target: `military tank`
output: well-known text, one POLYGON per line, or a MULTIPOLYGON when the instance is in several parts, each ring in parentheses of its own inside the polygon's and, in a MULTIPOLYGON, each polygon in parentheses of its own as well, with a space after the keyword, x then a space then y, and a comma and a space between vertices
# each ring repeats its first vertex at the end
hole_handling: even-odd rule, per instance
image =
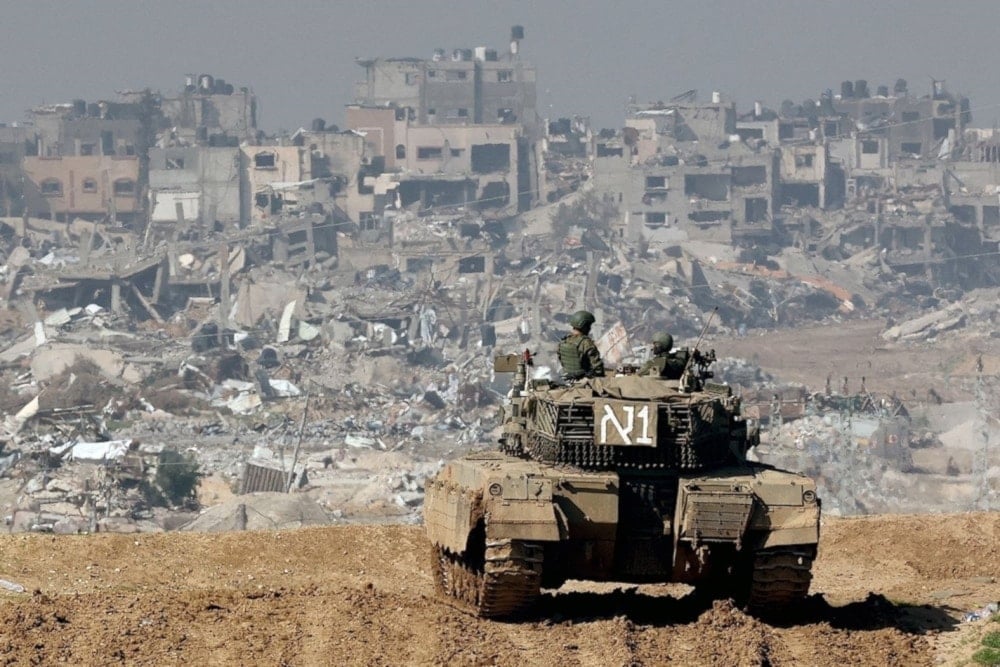
POLYGON ((635 375, 634 368, 566 384, 530 378, 531 353, 497 356, 494 370, 513 373, 512 388, 502 409, 503 430, 498 451, 471 454, 451 462, 427 482, 424 515, 436 589, 449 602, 481 617, 511 617, 529 610, 543 588, 556 589, 568 579, 643 583, 683 582, 713 596, 729 596, 758 613, 792 606, 807 596, 819 535, 820 504, 813 479, 747 460, 746 451, 758 441, 757 429, 741 416, 740 401, 728 385, 711 381, 714 356, 693 350, 679 380, 635 375))

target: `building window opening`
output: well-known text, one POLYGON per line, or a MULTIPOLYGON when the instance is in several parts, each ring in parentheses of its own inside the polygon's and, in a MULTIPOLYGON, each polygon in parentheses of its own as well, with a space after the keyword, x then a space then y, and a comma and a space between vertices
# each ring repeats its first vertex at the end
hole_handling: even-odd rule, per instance
POLYGON ((404 144, 400 144, 395 147, 395 157, 398 159, 406 159, 406 148, 404 144))
POLYGON ((485 273, 485 256, 471 256, 473 257, 460 258, 458 266, 458 273, 462 274, 475 273, 485 273))
POLYGON ((510 187, 508 183, 504 181, 499 181, 486 184, 483 189, 479 197, 479 209, 499 208, 506 206, 510 203, 510 187))
POLYGON ((135 182, 130 179, 119 179, 114 182, 113 191, 115 196, 132 196, 135 192, 135 182))
POLYGON ((166 170, 183 170, 185 167, 185 161, 183 157, 167 157, 166 160, 166 170))
POLYGON ((910 154, 919 156, 922 152, 922 144, 919 142, 903 142, 900 147, 902 153, 910 154))
POLYGON ((440 147, 425 147, 417 147, 417 159, 422 160, 441 159, 443 155, 443 149, 440 147))
POLYGON ((879 154, 879 148, 878 141, 872 140, 863 140, 862 143, 862 154, 879 154))
POLYGON ((276 169, 276 154, 272 152, 263 152, 261 153, 257 153, 254 157, 254 164, 256 169, 276 169))
POLYGON ((467 72, 464 70, 446 70, 446 81, 463 81, 467 79, 467 72))
POLYGON ((513 70, 497 70, 497 81, 501 83, 510 82, 514 81, 513 70))
POLYGON ((499 171, 505 171, 509 169, 511 160, 510 151, 510 144, 484 144, 471 146, 471 165, 473 173, 487 173, 499 171))
POLYGON ((666 225, 667 221, 667 214, 664 212, 646 212, 644 215, 644 222, 647 228, 657 229, 666 225))
POLYGON ((814 163, 814 155, 810 153, 808 154, 796 154, 795 159, 795 165, 797 168, 808 167, 812 167, 814 163))
POLYGON ((82 182, 82 191, 85 193, 96 193, 98 190, 97 181, 92 178, 85 178, 82 182))
POLYGON ((768 210, 768 202, 766 198, 747 198, 744 203, 745 209, 745 219, 748 224, 753 224, 759 222, 763 222, 767 220, 768 210))
POLYGON ((60 181, 56 179, 46 179, 40 183, 40 191, 43 196, 56 197, 62 196, 62 185, 60 181))
POLYGON ((733 185, 740 186, 762 185, 767 183, 767 169, 763 166, 750 166, 746 167, 734 167, 732 173, 732 179, 733 185))
POLYGON ((714 201, 727 201, 729 196, 729 183, 730 179, 728 175, 708 174, 690 174, 685 176, 685 195, 695 196, 714 201))

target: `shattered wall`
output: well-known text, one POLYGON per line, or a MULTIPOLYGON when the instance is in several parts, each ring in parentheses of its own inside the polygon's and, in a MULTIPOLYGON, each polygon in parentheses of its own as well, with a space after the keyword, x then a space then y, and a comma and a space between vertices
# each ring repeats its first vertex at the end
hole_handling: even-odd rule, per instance
POLYGON ((493 59, 467 57, 458 49, 459 58, 427 60, 412 58, 369 59, 358 62, 365 70, 365 79, 355 86, 355 99, 361 105, 377 107, 392 104, 398 107, 408 107, 414 110, 416 123, 434 125, 503 123, 522 126, 529 137, 536 138, 540 134, 536 109, 536 70, 530 63, 513 56, 493 59))
POLYGON ((241 172, 245 180, 243 190, 244 210, 250 211, 250 224, 261 224, 281 210, 281 194, 275 194, 273 186, 300 182, 311 178, 311 153, 301 146, 243 145, 240 149, 242 153, 242 167, 241 172))
POLYGON ((817 208, 826 208, 827 204, 828 153, 825 144, 809 144, 805 145, 787 145, 782 147, 780 161, 780 178, 782 186, 782 205, 810 206, 817 208))
MULTIPOLYGON (((400 140, 405 146, 405 161, 397 160, 405 170, 399 180, 432 184, 438 175, 445 181, 464 178, 474 186, 474 190, 467 192, 460 191, 442 197, 442 204, 461 204, 465 201, 481 201, 482 207, 499 208, 517 205, 521 170, 525 166, 520 152, 519 131, 515 126, 492 125, 457 126, 416 126, 408 124, 400 140)), ((426 202, 429 185, 420 185, 424 193, 419 196, 426 202)), ((464 187, 459 179, 457 187, 464 187)), ((407 199, 404 188, 404 206, 407 199)))
POLYGON ((407 147, 402 143, 396 141, 396 128, 400 121, 396 120, 399 114, 406 114, 408 110, 389 107, 365 107, 358 105, 351 105, 346 108, 345 125, 362 136, 366 153, 371 156, 383 156, 386 169, 393 170, 400 166, 399 160, 405 160, 407 147))
POLYGON ((161 101, 161 109, 172 125, 191 129, 203 127, 211 134, 221 133, 241 139, 253 139, 257 130, 257 100, 255 95, 245 87, 227 94, 204 93, 197 90, 182 90, 174 97, 164 97, 161 101))
POLYGON ((184 212, 185 222, 210 223, 214 221, 231 224, 242 222, 241 155, 239 148, 218 148, 203 146, 152 148, 149 153, 150 169, 150 191, 152 218, 155 222, 178 221, 175 203, 192 201, 190 195, 195 195, 193 206, 185 205, 184 212))
POLYGON ((354 222, 360 221, 363 213, 374 211, 374 197, 361 187, 363 165, 369 164, 374 155, 369 151, 364 137, 352 132, 304 132, 303 136, 304 146, 311 152, 312 178, 326 178, 331 180, 334 203, 354 222))

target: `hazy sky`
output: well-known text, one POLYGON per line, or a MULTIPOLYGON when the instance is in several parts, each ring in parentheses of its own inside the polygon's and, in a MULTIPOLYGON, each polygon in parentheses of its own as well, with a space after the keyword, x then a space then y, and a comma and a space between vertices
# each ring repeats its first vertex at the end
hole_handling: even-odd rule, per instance
POLYGON ((256 91, 261 104, 260 124, 268 131, 306 126, 316 116, 341 125, 344 105, 352 101, 352 86, 363 71, 353 62, 356 56, 429 56, 435 47, 508 46, 510 25, 523 24, 526 34, 521 53, 538 67, 539 114, 550 117, 578 113, 591 115, 596 126, 621 126, 623 105, 630 94, 642 101, 665 99, 694 87, 704 101, 717 89, 747 110, 757 98, 776 108, 785 97, 799 102, 828 88, 838 91, 841 79, 868 79, 870 89, 905 77, 912 92, 926 93, 932 77, 947 79, 948 88, 971 96, 974 125, 991 126, 1000 118, 1000 41, 997 37, 1000 5, 993 0, 839 0, 656 0, 652 1, 564 0, 446 2, 442 0, 316 2, 234 0, 152 2, 108 0, 0 0, 0 121, 22 120, 26 109, 40 103, 113 98, 115 90, 146 87, 172 92, 182 85, 184 73, 208 73, 256 91))

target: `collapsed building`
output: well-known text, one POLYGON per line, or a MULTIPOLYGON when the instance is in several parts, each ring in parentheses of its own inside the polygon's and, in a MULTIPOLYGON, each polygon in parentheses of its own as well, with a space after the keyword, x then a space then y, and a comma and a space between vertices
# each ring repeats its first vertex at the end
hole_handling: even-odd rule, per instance
POLYGON ((376 58, 357 61, 365 70, 365 78, 355 86, 356 103, 347 109, 348 127, 367 136, 374 171, 396 172, 401 206, 418 200, 422 205, 453 206, 475 203, 482 207, 524 211, 540 199, 541 129, 536 110, 536 75, 534 66, 520 57, 524 28, 514 25, 508 51, 484 47, 454 49, 449 57, 442 48, 435 51, 431 59, 407 58, 376 58))
MULTIPOLYGON (((411 518, 421 499, 419 479, 456 448, 489 445, 496 401, 506 390, 488 365, 492 350, 536 349, 540 366, 555 366, 554 346, 574 309, 595 310, 609 365, 642 359, 650 335, 668 328, 680 342, 708 328, 716 335, 866 314, 897 318, 911 309, 936 307, 968 287, 997 280, 989 261, 956 263, 957 256, 997 249, 997 135, 968 127, 962 99, 905 97, 879 104, 836 98, 775 113, 758 103, 745 115, 719 94, 701 104, 692 90, 665 103, 628 105, 623 129, 594 131, 584 115, 543 121, 536 114, 536 69, 519 54, 524 31, 515 25, 509 49, 437 50, 429 59, 375 58, 358 61, 365 73, 341 129, 319 118, 288 136, 268 136, 257 127, 257 100, 252 91, 207 75, 189 78, 177 93, 125 92, 117 102, 40 107, 25 126, 0 127, 0 200, 4 262, 0 274, 5 311, 1 373, 11 380, 1 454, 9 480, 31 485, 30 503, 16 508, 18 528, 92 530, 98 514, 128 530, 149 517, 136 490, 165 446, 190 442, 201 462, 241 492, 303 490, 331 511, 342 511, 349 486, 359 507, 390 496, 393 510, 411 518), (115 394, 98 405, 87 398, 61 408, 30 406, 85 376, 115 394), (383 458, 410 471, 377 481, 360 461, 383 458), (919 126, 919 135, 893 130, 895 122, 919 126)), ((902 337, 947 332, 965 315, 945 308, 927 326, 901 328, 902 337)), ((902 431, 873 431, 856 419, 848 435, 876 441, 902 431)))

